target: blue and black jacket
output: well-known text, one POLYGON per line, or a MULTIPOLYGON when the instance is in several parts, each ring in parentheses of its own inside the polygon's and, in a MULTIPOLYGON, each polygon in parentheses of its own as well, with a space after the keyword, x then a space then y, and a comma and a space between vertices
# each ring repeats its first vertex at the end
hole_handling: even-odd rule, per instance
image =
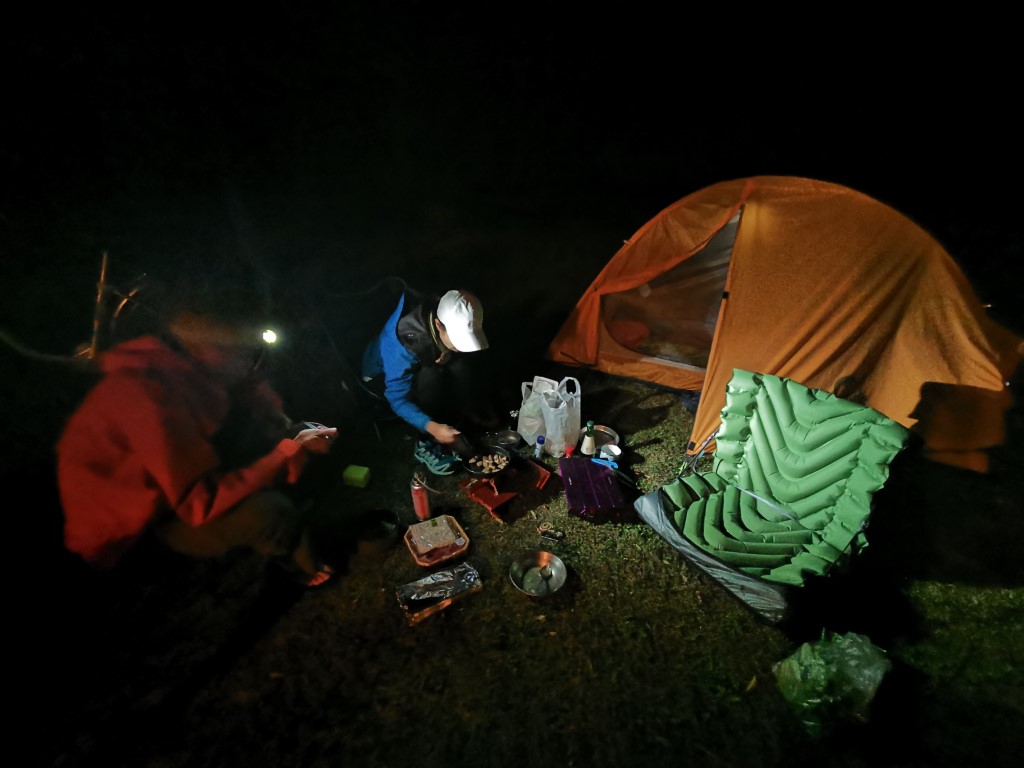
POLYGON ((446 350, 437 333, 434 322, 439 297, 424 297, 408 292, 402 294, 396 308, 386 322, 381 332, 366 348, 362 362, 364 378, 371 379, 383 375, 385 396, 395 414, 423 433, 431 417, 412 400, 416 372, 420 367, 435 365, 437 360, 446 350), (407 295, 411 305, 406 309, 407 295))

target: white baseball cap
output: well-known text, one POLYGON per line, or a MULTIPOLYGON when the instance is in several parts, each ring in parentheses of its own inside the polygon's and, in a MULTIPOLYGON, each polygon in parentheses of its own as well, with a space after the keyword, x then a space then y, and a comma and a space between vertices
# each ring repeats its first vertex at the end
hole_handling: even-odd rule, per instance
POLYGON ((489 345, 483 330, 483 308, 478 298, 468 292, 457 290, 449 290, 440 300, 437 310, 437 317, 444 325, 450 341, 458 352, 473 352, 487 349, 489 345))

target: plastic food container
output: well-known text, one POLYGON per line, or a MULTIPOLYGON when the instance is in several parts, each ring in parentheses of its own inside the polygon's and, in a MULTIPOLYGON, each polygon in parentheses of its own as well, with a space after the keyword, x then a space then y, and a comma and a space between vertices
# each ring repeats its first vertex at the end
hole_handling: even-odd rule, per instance
POLYGON ((450 515, 443 515, 409 526, 404 536, 405 542, 414 559, 419 565, 427 567, 449 560, 464 553, 469 545, 469 539, 456 519, 450 515))

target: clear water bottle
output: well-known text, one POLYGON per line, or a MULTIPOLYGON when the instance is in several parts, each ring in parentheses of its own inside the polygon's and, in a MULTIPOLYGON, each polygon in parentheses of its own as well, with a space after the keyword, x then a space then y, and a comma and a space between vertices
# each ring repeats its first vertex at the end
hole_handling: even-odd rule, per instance
POLYGON ((536 459, 541 459, 543 455, 544 444, 545 442, 545 438, 542 434, 536 438, 536 441, 533 452, 533 457, 536 459))

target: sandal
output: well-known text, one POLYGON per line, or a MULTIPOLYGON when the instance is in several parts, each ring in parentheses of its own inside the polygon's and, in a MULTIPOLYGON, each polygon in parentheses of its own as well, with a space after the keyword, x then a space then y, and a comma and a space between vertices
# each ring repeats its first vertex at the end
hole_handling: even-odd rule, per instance
POLYGON ((317 566, 317 572, 311 575, 309 571, 300 568, 294 563, 275 560, 270 571, 272 578, 279 579, 282 583, 306 590, 313 590, 320 589, 332 583, 340 574, 331 566, 326 564, 317 566))
POLYGON ((334 580, 337 574, 331 566, 327 565, 322 565, 317 573, 310 577, 302 585, 308 589, 317 589, 328 585, 334 580))

